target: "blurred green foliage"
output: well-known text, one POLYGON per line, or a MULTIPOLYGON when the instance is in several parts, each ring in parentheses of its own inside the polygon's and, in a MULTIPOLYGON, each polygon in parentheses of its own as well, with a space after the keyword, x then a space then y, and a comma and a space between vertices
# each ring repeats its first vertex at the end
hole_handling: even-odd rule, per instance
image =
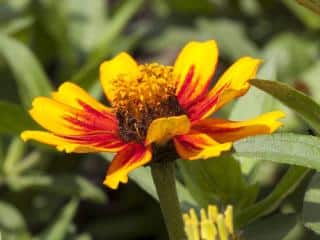
POLYGON ((265 59, 258 75, 259 80, 252 81, 254 86, 247 95, 218 112, 219 116, 237 120, 246 119, 274 109, 283 109, 287 114, 284 123, 283 133, 270 136, 262 136, 245 139, 236 143, 233 152, 212 160, 192 162, 177 161, 177 186, 182 209, 205 207, 209 203, 224 207, 231 203, 235 206, 237 226, 243 230, 243 238, 250 240, 307 240, 318 239, 320 231, 319 178, 320 163, 319 134, 320 67, 319 48, 320 31, 319 0, 227 0, 171 0, 129 0, 125 1, 99 0, 1 0, 0 5, 0 165, 0 231, 3 240, 16 240, 33 239, 54 240, 75 239, 79 240, 102 239, 167 239, 158 204, 157 198, 148 167, 136 170, 129 176, 133 181, 116 191, 107 190, 102 184, 108 163, 112 158, 112 154, 67 155, 38 144, 26 145, 19 140, 21 130, 37 128, 27 113, 33 97, 49 95, 61 82, 68 80, 76 82, 100 100, 105 101, 98 79, 98 65, 120 51, 130 51, 140 62, 156 60, 164 64, 172 64, 180 48, 190 40, 216 39, 219 45, 220 61, 217 72, 221 73, 237 58, 248 55, 265 59))

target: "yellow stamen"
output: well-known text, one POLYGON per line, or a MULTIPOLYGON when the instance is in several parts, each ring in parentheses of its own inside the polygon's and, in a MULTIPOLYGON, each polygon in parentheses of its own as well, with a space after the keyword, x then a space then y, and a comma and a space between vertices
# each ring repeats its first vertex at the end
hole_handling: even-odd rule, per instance
POLYGON ((113 102, 114 107, 119 110, 128 109, 135 110, 136 114, 141 111, 145 110, 146 107, 151 108, 158 107, 160 103, 166 100, 170 96, 174 96, 175 87, 175 83, 173 80, 173 74, 172 76, 173 68, 170 66, 165 66, 155 63, 150 64, 139 65, 140 75, 137 79, 132 79, 122 75, 118 76, 118 78, 114 80, 113 84, 116 90, 115 95, 113 102))
POLYGON ((133 141, 140 143, 144 142, 148 129, 153 120, 160 118, 183 115, 184 111, 180 106, 176 96, 175 95, 175 82, 173 78, 173 68, 169 66, 165 66, 155 63, 151 64, 139 65, 139 74, 135 77, 129 77, 129 75, 119 75, 114 79, 112 84, 116 90, 115 90, 112 102, 114 108, 119 122, 120 136, 123 140, 128 142, 133 141))

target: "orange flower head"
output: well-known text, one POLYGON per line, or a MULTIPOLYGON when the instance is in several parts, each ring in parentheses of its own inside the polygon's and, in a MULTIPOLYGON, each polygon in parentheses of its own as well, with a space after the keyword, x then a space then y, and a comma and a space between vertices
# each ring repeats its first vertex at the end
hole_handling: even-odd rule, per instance
POLYGON ((111 188, 117 188, 120 182, 126 183, 130 172, 156 158, 155 146, 174 146, 180 158, 188 160, 203 159, 218 156, 224 151, 228 151, 232 147, 232 142, 248 136, 272 133, 282 124, 277 120, 285 115, 279 111, 271 112, 246 121, 240 122, 208 117, 228 102, 246 93, 250 87, 249 80, 255 76, 261 60, 249 57, 243 57, 236 61, 220 78, 213 88, 209 90, 218 59, 218 49, 214 40, 203 42, 190 42, 182 49, 175 62, 174 66, 166 66, 156 63, 139 65, 129 54, 122 52, 111 60, 103 62, 100 67, 100 78, 103 89, 112 106, 108 107, 98 102, 85 91, 78 86, 70 82, 63 83, 51 97, 37 97, 33 102, 33 107, 29 112, 33 119, 48 131, 24 131, 21 135, 23 140, 31 139, 54 146, 60 151, 81 153, 94 152, 117 152, 108 170, 104 183, 111 188))

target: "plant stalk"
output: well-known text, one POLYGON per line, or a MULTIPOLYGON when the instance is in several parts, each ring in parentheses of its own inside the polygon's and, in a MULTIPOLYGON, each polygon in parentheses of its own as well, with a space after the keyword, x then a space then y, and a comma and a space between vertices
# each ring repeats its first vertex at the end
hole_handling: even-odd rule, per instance
POLYGON ((156 187, 162 213, 166 226, 169 236, 169 240, 185 240, 186 238, 184 230, 184 226, 176 189, 175 181, 174 166, 174 161, 160 161, 160 163, 156 162, 151 165, 151 170, 154 183, 156 187))

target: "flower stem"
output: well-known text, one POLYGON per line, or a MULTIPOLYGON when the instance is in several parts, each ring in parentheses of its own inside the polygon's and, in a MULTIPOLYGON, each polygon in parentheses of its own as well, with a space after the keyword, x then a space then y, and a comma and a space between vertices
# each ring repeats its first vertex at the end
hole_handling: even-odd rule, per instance
POLYGON ((151 166, 151 170, 154 183, 156 187, 160 203, 161 210, 163 215, 169 236, 170 240, 182 240, 186 239, 183 222, 176 190, 174 168, 174 161, 162 161, 159 163, 153 163, 151 166))

